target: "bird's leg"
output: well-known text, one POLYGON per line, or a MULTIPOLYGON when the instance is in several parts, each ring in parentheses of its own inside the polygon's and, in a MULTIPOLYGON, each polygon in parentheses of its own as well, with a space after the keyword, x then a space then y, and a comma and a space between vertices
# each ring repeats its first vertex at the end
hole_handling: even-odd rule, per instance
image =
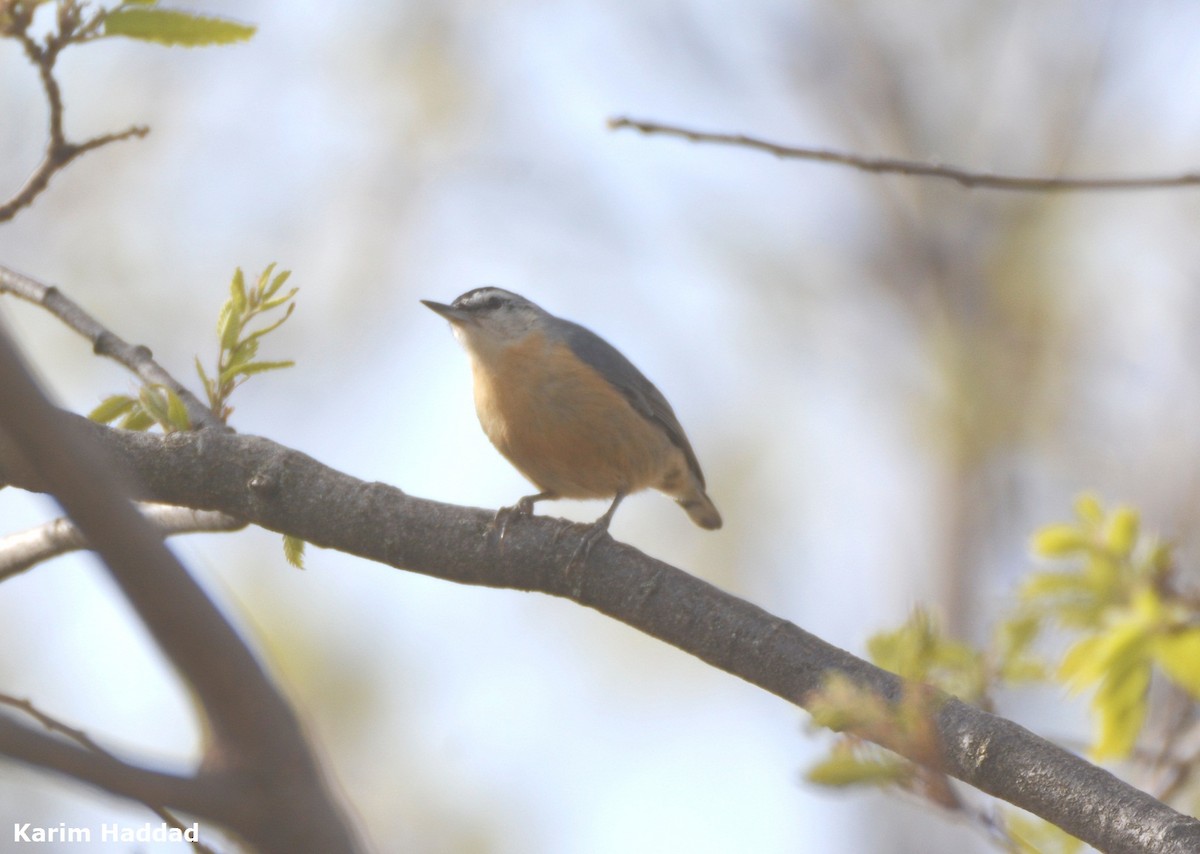
POLYGON ((568 569, 578 561, 585 563, 592 548, 607 532, 612 518, 617 508, 626 495, 626 492, 618 492, 607 511, 585 532, 580 543, 568 564, 568 569))
POLYGON ((551 491, 544 491, 536 494, 520 498, 516 504, 510 507, 501 507, 497 512, 490 527, 491 531, 498 531, 498 539, 502 541, 506 533, 509 524, 514 517, 532 515, 534 505, 537 501, 556 498, 556 494, 551 491))

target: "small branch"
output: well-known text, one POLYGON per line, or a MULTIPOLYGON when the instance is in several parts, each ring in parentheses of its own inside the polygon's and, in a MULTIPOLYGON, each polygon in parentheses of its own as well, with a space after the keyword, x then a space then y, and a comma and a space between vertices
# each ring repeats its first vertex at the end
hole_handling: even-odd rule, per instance
POLYGON ((186 406, 193 428, 229 429, 193 394, 155 361, 150 350, 142 345, 131 345, 109 330, 59 290, 0 265, 0 294, 7 292, 47 310, 92 343, 95 354, 113 359, 127 368, 147 384, 166 386, 176 393, 186 406))
POLYGON ((60 53, 67 45, 91 40, 103 19, 104 10, 100 10, 87 21, 81 20, 79 7, 73 3, 59 6, 58 29, 40 43, 27 33, 32 21, 35 4, 8 4, 10 23, 3 33, 18 40, 31 63, 37 68, 48 105, 48 137, 43 159, 19 190, 8 200, 0 205, 0 223, 10 220, 22 209, 29 206, 48 186, 52 177, 80 155, 114 142, 148 135, 149 127, 132 126, 123 131, 96 136, 81 143, 72 143, 66 138, 63 120, 65 110, 59 85, 54 75, 54 66, 60 53))
MULTIPOLYGON (((42 726, 53 732, 58 732, 96 754, 117 762, 117 758, 99 745, 86 732, 69 726, 41 711, 28 700, 23 700, 0 692, 0 704, 7 705, 21 711, 37 720, 42 726)), ((185 827, 180 820, 160 804, 145 800, 141 802, 170 826, 183 831, 185 827)), ((215 854, 214 850, 196 840, 192 845, 193 849, 204 854, 215 854)))
POLYGON ((133 126, 123 131, 96 137, 79 144, 64 144, 61 148, 50 144, 41 162, 22 187, 6 202, 0 206, 0 222, 11 220, 23 208, 29 206, 48 186, 52 176, 82 154, 110 143, 134 137, 145 137, 149 132, 149 128, 144 126, 133 126))
MULTIPOLYGON (((32 529, 0 537, 0 582, 26 571, 32 567, 58 556, 89 547, 83 535, 69 519, 59 518, 32 529)), ((167 505, 142 504, 139 508, 144 516, 165 536, 188 533, 233 531, 246 527, 245 523, 221 513, 167 505)))
POLYGON ((695 142, 737 146, 766 152, 781 158, 806 160, 838 164, 877 174, 897 174, 938 178, 952 181, 964 187, 1029 192, 1127 191, 1190 187, 1200 185, 1200 171, 1171 175, 1108 178, 1016 176, 974 171, 941 164, 892 158, 871 157, 829 149, 780 145, 761 139, 741 134, 706 132, 625 117, 615 117, 608 120, 609 130, 632 129, 642 133, 671 136, 695 142))

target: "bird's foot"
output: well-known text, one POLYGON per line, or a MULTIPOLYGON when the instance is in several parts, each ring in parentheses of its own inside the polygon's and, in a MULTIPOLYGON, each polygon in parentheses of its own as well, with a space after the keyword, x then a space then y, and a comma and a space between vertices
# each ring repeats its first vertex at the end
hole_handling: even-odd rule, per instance
POLYGON ((586 564, 591 551, 595 544, 608 534, 608 519, 602 519, 589 527, 584 533, 580 541, 567 565, 568 572, 577 565, 581 568, 586 564))
POLYGON ((494 537, 496 541, 502 543, 509 527, 513 520, 522 516, 532 516, 534 502, 542 496, 524 496, 513 505, 508 507, 501 507, 496 513, 488 529, 488 535, 494 537))

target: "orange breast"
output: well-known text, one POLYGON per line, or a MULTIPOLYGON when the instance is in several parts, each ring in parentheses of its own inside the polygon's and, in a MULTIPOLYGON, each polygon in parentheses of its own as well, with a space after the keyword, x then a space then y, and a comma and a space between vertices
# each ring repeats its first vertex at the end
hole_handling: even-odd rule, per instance
POLYGON ((548 343, 542 334, 534 334, 487 365, 473 359, 476 410, 482 427, 497 449, 538 488, 569 498, 601 498, 658 485, 669 470, 678 468, 681 455, 662 429, 636 412, 621 394, 561 342, 548 343))

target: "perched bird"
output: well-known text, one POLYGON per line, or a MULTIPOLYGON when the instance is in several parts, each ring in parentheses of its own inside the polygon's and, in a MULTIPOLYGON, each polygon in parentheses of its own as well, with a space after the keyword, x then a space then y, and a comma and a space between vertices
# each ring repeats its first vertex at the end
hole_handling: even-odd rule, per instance
POLYGON ((471 358, 476 411, 484 432, 499 451, 540 490, 500 513, 530 514, 536 501, 560 498, 590 499, 612 498, 610 507, 593 525, 581 546, 585 555, 606 530, 617 507, 628 494, 652 487, 676 499, 696 524, 708 530, 722 527, 721 517, 705 490, 705 482, 697 458, 676 416, 663 394, 620 352, 583 326, 555 317, 527 299, 497 287, 482 287, 464 293, 448 305, 426 300, 422 303, 448 320, 471 358))

